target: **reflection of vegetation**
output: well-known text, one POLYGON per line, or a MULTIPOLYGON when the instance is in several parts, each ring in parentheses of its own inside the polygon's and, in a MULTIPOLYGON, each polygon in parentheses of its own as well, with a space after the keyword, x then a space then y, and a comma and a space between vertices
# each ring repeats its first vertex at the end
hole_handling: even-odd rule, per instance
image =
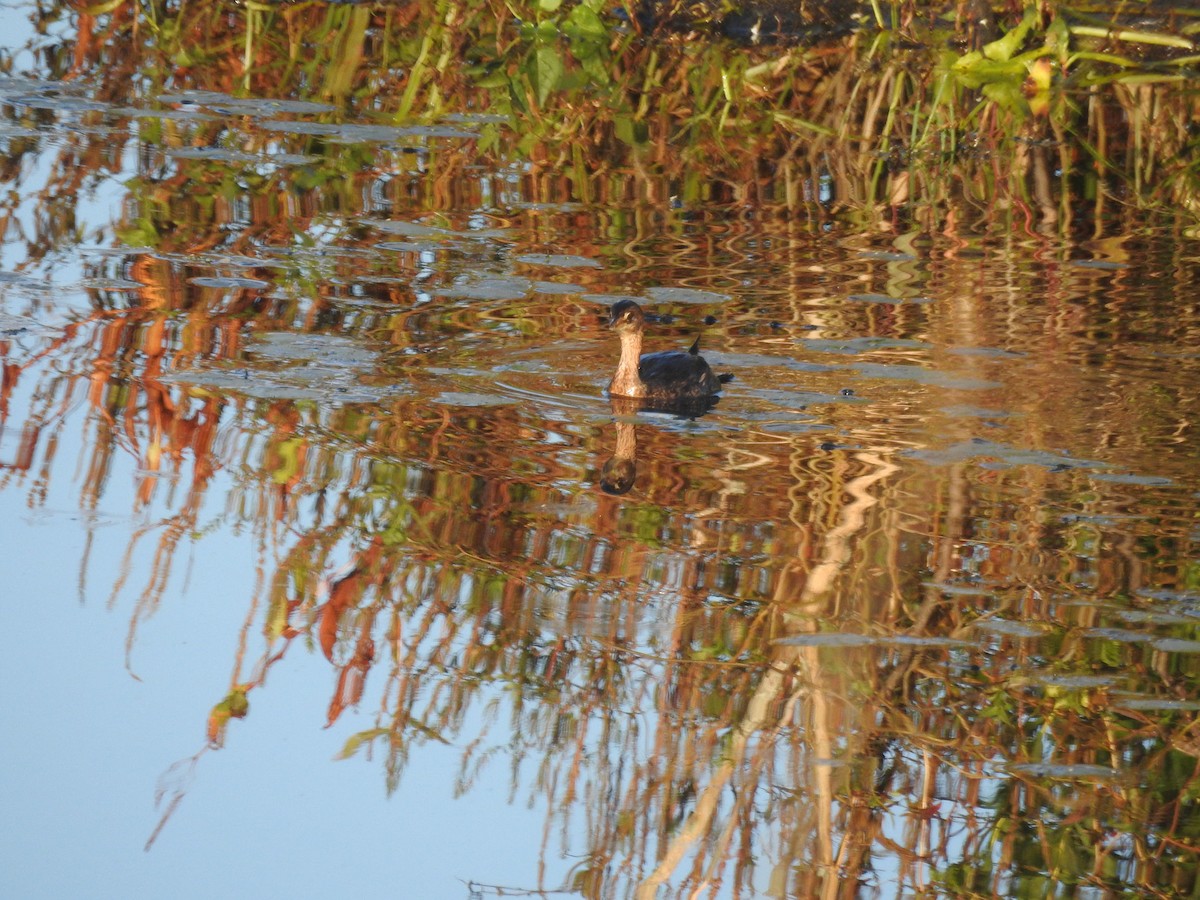
MULTIPOLYGON (((1132 519, 1122 483, 1101 481, 1077 461, 979 466, 972 455, 927 468, 901 453, 926 439, 914 421, 966 432, 912 385, 880 389, 896 422, 827 404, 849 447, 806 431, 747 427, 688 441, 668 428, 643 428, 635 502, 588 493, 614 436, 585 418, 527 403, 446 402, 430 372, 488 367, 500 355, 488 338, 552 345, 586 333, 596 309, 570 294, 540 295, 508 257, 566 240, 623 270, 579 273, 580 286, 604 291, 714 272, 713 281, 765 269, 774 324, 926 342, 1037 348, 1049 332, 1057 354, 1029 364, 1030 383, 996 390, 997 403, 1027 417, 1023 441, 1146 460, 1170 445, 1186 479, 1198 452, 1183 439, 1196 367, 1182 356, 1161 380, 1105 390, 1119 363, 1095 349, 1136 343, 1147 330, 1192 347, 1198 328, 1192 281, 1151 307, 1134 284, 1144 271, 1190 272, 1189 250, 1141 264, 1121 246, 1096 256, 1113 267, 1072 271, 1044 243, 1051 234, 1122 234, 1144 205, 1187 228, 1194 217, 1196 166, 1188 161, 1195 100, 1171 81, 1194 65, 1189 34, 1155 43, 1143 32, 1096 36, 1094 22, 1030 12, 975 40, 961 23, 879 6, 884 24, 821 44, 734 48, 720 43, 646 39, 595 4, 540 3, 509 28, 507 8, 421 0, 389 6, 109 4, 90 14, 45 7, 44 17, 74 16, 79 36, 48 54, 56 77, 95 78, 97 107, 43 148, 38 130, 74 113, 69 88, 48 82, 11 89, 8 182, 18 183, 24 158, 58 153, 33 217, 12 216, 30 267, 81 240, 75 205, 131 145, 136 168, 115 233, 130 248, 87 261, 89 310, 43 342, 5 339, 0 424, 23 414, 25 437, 4 485, 29 475, 32 504, 42 501, 70 410, 89 409, 82 506, 97 511, 119 468, 132 459, 138 512, 166 509, 133 532, 129 555, 157 540, 150 575, 123 566, 139 597, 131 631, 165 601, 178 548, 223 524, 246 529, 269 552, 245 621, 264 635, 260 652, 246 638, 206 733, 219 746, 285 654, 311 647, 331 666, 330 726, 356 705, 379 712, 343 749, 380 760, 393 790, 424 741, 461 745, 463 792, 501 755, 522 787, 544 797, 555 822, 580 824, 589 846, 573 887, 592 896, 769 883, 779 896, 807 896, 870 880, 875 857, 887 854, 906 885, 985 895, 1040 890, 1039 883, 1188 888, 1196 883, 1195 730, 1172 704, 1197 699, 1189 604, 1198 582, 1188 485, 1147 488, 1132 519), (830 219, 867 250, 881 228, 941 244, 916 274, 908 259, 817 265, 830 219), (305 372, 262 342, 277 332, 355 339, 305 372), (1035 248, 1005 243, 1007 282, 980 292, 971 255, 1016 225, 1035 248), (945 304, 847 308, 827 300, 873 279, 906 300, 934 290, 945 304), (738 252, 778 242, 806 264, 738 252), (200 514, 219 484, 230 491, 214 524, 200 514), (567 200, 586 205, 562 214, 527 208, 567 200), (1160 60, 1133 59, 1135 47, 1162 47, 1160 60), (272 107, 254 96, 317 98, 272 107)), ((749 301, 725 315, 726 335, 755 341, 765 313, 749 301)), ((14 274, 11 290, 39 314, 53 300, 14 274)), ((559 394, 569 377, 533 368, 534 397, 559 394)), ((832 398, 846 375, 804 373, 832 398)))
MULTIPOLYGON (((80 15, 78 46, 60 48, 59 76, 89 68, 110 81, 98 96, 117 96, 135 60, 146 77, 145 98, 190 87, 271 96, 307 95, 366 113, 379 124, 437 120, 449 114, 495 114, 521 124, 515 147, 532 161, 568 175, 580 200, 596 195, 610 175, 634 160, 674 178, 673 191, 688 202, 723 192, 746 200, 769 199, 797 206, 819 194, 831 208, 908 207, 934 225, 976 207, 1016 218, 1069 222, 1112 201, 1179 206, 1197 214, 1197 169, 1190 164, 1195 95, 1176 88, 1198 62, 1196 17, 1185 10, 1164 11, 1160 28, 1103 17, 1085 7, 1039 6, 1006 23, 977 2, 961 4, 956 18, 914 4, 865 6, 862 29, 814 47, 793 41, 750 49, 717 43, 649 40, 599 3, 546 0, 521 8, 484 3, 419 0, 403 5, 250 5, 236 11, 215 4, 105 5, 103 15, 80 15)), ((325 162, 297 179, 346 177, 370 164, 353 145, 330 145, 317 132, 295 141, 272 131, 236 135, 227 122, 191 127, 147 120, 165 147, 226 145, 273 153, 286 149, 317 153, 325 162)), ((481 127, 476 152, 508 153, 494 124, 481 127)), ((639 19, 643 29, 674 18, 660 9, 639 19)), ((341 109, 317 116, 318 124, 341 121, 341 109)), ((68 14, 51 8, 47 20, 68 14)))

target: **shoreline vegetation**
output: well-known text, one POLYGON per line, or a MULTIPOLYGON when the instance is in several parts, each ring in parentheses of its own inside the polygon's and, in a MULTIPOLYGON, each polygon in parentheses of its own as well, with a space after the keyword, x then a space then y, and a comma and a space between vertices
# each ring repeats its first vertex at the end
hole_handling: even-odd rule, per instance
MULTIPOLYGON (((1190 237, 1200 219, 1200 113, 1192 80, 1200 63, 1200 11, 1162 4, 1121 16, 1095 4, 1042 3, 993 9, 984 2, 832 4, 821 17, 805 18, 782 5, 648 4, 626 9, 601 0, 518 2, 429 0, 390 4, 107 2, 89 7, 45 6, 40 27, 74 16, 78 40, 56 47, 52 66, 64 80, 88 74, 103 80, 98 96, 124 96, 133 77, 146 100, 190 90, 223 91, 235 96, 312 98, 332 108, 305 118, 316 124, 339 121, 350 112, 380 124, 439 123, 466 115, 483 124, 473 155, 517 152, 539 171, 561 173, 574 181, 576 198, 585 201, 615 172, 644 171, 667 177, 676 199, 773 204, 861 215, 875 224, 903 207, 932 227, 976 215, 1006 214, 1033 227, 1095 228, 1095 221, 1126 207, 1177 214, 1190 237), (503 127, 515 123, 515 147, 503 127)), ((221 139, 198 132, 191 142, 221 139)))

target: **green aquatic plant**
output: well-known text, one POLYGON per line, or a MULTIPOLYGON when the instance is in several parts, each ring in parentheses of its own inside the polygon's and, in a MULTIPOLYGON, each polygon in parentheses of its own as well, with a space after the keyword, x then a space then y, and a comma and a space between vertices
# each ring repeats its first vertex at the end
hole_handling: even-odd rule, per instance
MULTIPOLYGON (((924 205, 946 216, 948 199, 966 187, 972 202, 1051 206, 1070 181, 1095 180, 1095 196, 1195 210, 1199 175, 1183 154, 1191 138, 1168 125, 1193 119, 1194 96, 1179 89, 1199 63, 1200 16, 1186 9, 1166 10, 1161 29, 1096 3, 1038 3, 1014 11, 972 4, 951 12, 929 2, 849 4, 838 27, 781 33, 758 45, 731 42, 714 33, 729 14, 775 14, 752 4, 645 5, 620 11, 596 0, 415 0, 402 4, 249 4, 233 10, 207 0, 184 4, 123 2, 98 5, 79 15, 82 42, 63 68, 127 71, 131 61, 146 74, 146 93, 194 88, 257 96, 293 95, 328 101, 336 107, 323 121, 366 112, 382 123, 434 122, 451 113, 502 116, 515 131, 512 147, 539 166, 569 172, 581 195, 590 197, 603 173, 628 164, 678 180, 688 200, 704 196, 696 173, 702 171, 746 194, 798 197, 816 178, 833 178, 840 199, 869 220, 885 207, 924 205), (1036 146, 1052 150, 1053 160, 1037 160, 1036 146), (1114 120, 1111 109, 1124 110, 1126 121, 1114 120)), ((489 127, 476 148, 493 154, 500 148, 498 129, 489 127)), ((46 20, 72 14, 67 9, 48 8, 46 20)))
POLYGON ((980 50, 970 51, 956 58, 951 67, 956 79, 967 88, 979 89, 986 98, 1008 112, 1026 115, 1035 110, 1045 113, 1050 84, 1046 57, 1057 56, 1060 47, 1064 46, 1065 24, 1056 18, 1052 27, 1041 34, 1045 41, 1031 49, 1020 52, 1040 19, 1038 9, 1030 8, 1017 26, 1000 38, 986 45, 980 50), (1026 96, 1026 85, 1032 80, 1036 86, 1037 107, 1032 105, 1026 96))

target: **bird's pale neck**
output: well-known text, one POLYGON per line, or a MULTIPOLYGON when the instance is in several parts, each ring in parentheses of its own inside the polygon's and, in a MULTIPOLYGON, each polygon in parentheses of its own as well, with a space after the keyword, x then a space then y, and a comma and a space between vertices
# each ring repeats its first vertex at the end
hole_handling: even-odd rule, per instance
POLYGON ((614 458, 635 460, 637 450, 635 425, 630 421, 616 420, 615 425, 616 437, 616 446, 614 452, 614 458))
POLYGON ((611 394, 628 397, 637 397, 644 396, 646 388, 639 375, 639 366, 643 337, 641 331, 626 331, 620 333, 621 345, 621 353, 617 369, 609 389, 611 394))

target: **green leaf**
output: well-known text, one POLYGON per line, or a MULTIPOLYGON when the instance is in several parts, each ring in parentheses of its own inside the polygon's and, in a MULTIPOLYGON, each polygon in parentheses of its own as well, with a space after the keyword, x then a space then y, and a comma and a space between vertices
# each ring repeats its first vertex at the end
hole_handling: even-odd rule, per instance
POLYGON ((1005 109, 1019 113, 1024 111, 1026 101, 1022 92, 1020 83, 1015 81, 1004 81, 985 84, 982 88, 982 92, 986 97, 1005 109))
POLYGON ((556 48, 549 46, 542 46, 535 51, 535 61, 534 86, 539 105, 544 106, 550 94, 557 88, 564 71, 563 63, 556 48))
POLYGON ((590 82, 595 84, 606 85, 611 81, 608 63, 601 57, 596 55, 580 60, 582 70, 587 75, 590 82))
POLYGON ((232 690, 224 702, 227 704, 231 715, 240 718, 244 717, 248 712, 249 705, 245 689, 239 689, 232 690))
POLYGON ((577 61, 582 62, 586 60, 596 58, 599 52, 599 46, 593 42, 586 40, 570 40, 570 51, 577 61))
POLYGON ((648 135, 648 130, 644 123, 627 116, 616 116, 613 121, 615 135, 621 141, 632 146, 639 146, 646 142, 648 135))
POLYGON ((98 16, 111 12, 124 4, 127 0, 109 0, 109 2, 104 2, 90 7, 86 7, 83 12, 89 15, 98 16))
POLYGON ((580 5, 573 8, 566 18, 563 29, 570 38, 602 42, 608 40, 608 31, 600 17, 594 10, 587 6, 580 5))
POLYGON ((486 89, 493 89, 502 87, 508 83, 508 75, 501 69, 496 69, 478 78, 475 83, 478 87, 486 89))
POLYGON ((389 729, 377 728, 353 734, 346 742, 342 750, 335 758, 340 759, 348 759, 355 755, 359 749, 379 737, 389 734, 389 729))
POLYGON ((1021 47, 1029 33, 1038 22, 1039 16, 1037 9, 1031 5, 1020 23, 1012 30, 999 39, 984 46, 983 53, 988 59, 999 61, 1006 61, 1012 58, 1021 47))
POLYGON ((562 4, 562 0, 539 0, 538 5, 541 10, 548 13, 552 13, 558 10, 562 4))
POLYGON ((279 460, 279 464, 271 473, 273 479, 276 484, 286 484, 298 475, 300 464, 300 452, 304 444, 304 440, 299 438, 294 438, 277 443, 274 448, 279 460))
POLYGON ((1022 65, 1008 60, 998 61, 984 58, 979 52, 974 51, 965 55, 954 64, 954 72, 967 87, 977 88, 984 84, 1001 82, 1016 79, 1023 79, 1025 70, 1022 65))
POLYGON ((525 82, 519 73, 513 75, 509 80, 509 94, 512 107, 515 112, 519 114, 524 114, 529 112, 526 97, 525 82))
POLYGON ((286 629, 288 622, 288 605, 286 596, 281 595, 272 599, 264 630, 269 639, 274 640, 280 637, 286 629))
POLYGON ((152 220, 147 217, 140 217, 133 226, 117 229, 117 234, 127 246, 157 246, 160 240, 160 236, 152 220))

